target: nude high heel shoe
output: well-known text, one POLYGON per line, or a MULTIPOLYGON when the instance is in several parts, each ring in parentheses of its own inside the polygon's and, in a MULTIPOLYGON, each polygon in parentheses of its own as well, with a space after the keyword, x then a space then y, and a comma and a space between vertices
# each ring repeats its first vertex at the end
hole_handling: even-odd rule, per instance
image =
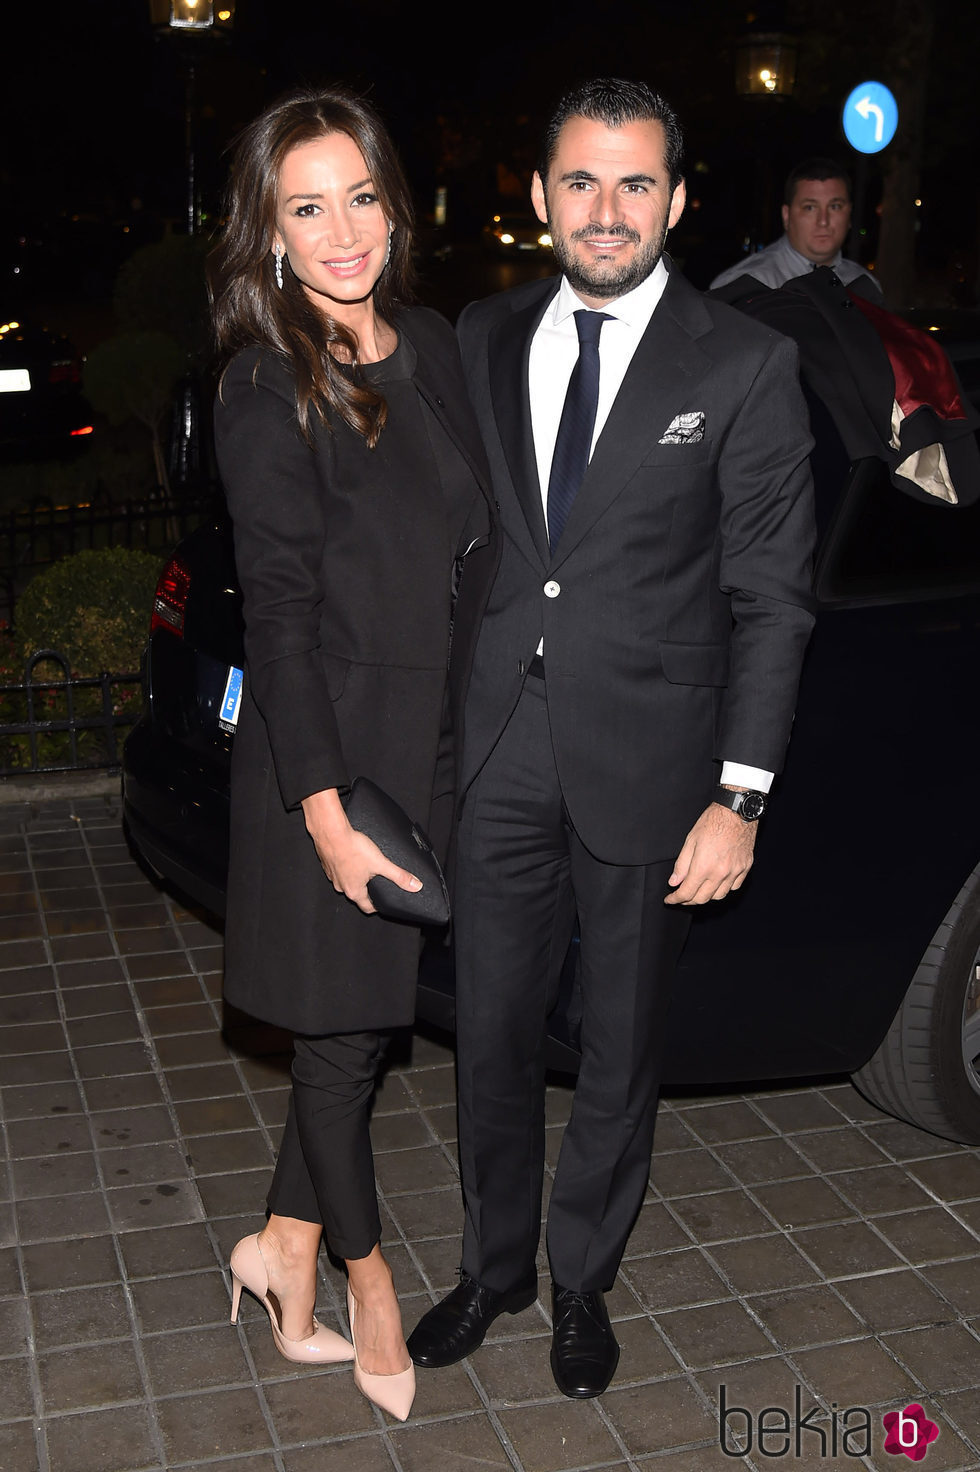
POLYGON ((353 1360, 356 1356, 352 1344, 341 1335, 321 1325, 313 1317, 314 1333, 308 1339, 290 1340, 282 1334, 277 1308, 270 1299, 268 1273, 260 1250, 257 1234, 240 1240, 232 1251, 230 1262, 233 1284, 231 1323, 237 1322, 241 1292, 244 1287, 258 1299, 268 1314, 275 1344, 281 1355, 291 1362, 311 1364, 339 1363, 353 1360))
POLYGON ((416 1392, 415 1368, 412 1362, 406 1370, 392 1374, 377 1374, 364 1371, 358 1362, 355 1329, 355 1304, 349 1285, 347 1291, 347 1302, 354 1353, 354 1381, 360 1392, 370 1401, 400 1421, 406 1420, 410 1412, 416 1392))

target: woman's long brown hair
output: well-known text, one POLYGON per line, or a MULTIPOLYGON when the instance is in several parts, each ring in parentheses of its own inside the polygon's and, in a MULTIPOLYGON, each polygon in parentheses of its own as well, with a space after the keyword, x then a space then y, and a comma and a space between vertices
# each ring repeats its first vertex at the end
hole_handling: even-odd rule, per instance
POLYGON ((357 373, 358 345, 355 333, 313 305, 283 257, 283 288, 276 287, 273 251, 280 173, 285 156, 297 146, 334 133, 346 133, 361 151, 385 217, 394 224, 390 257, 374 289, 375 307, 389 322, 395 308, 412 300, 412 208, 409 190, 391 138, 374 109, 354 93, 335 87, 294 91, 264 111, 240 136, 235 147, 225 213, 227 222, 220 241, 211 254, 208 271, 214 331, 220 353, 225 360, 244 347, 257 344, 272 349, 289 363, 295 374, 298 423, 305 438, 311 439, 310 410, 326 421, 331 410, 374 446, 386 420, 386 401, 357 373), (356 365, 353 375, 338 366, 338 359, 356 365))

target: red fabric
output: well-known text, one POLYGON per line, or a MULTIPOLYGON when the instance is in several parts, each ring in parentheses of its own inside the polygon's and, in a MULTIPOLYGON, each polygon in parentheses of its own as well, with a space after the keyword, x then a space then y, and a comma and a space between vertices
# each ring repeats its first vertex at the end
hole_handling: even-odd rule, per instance
POLYGON ((874 327, 888 355, 895 382, 895 398, 906 418, 924 405, 945 420, 967 419, 953 370, 944 349, 930 334, 913 326, 894 314, 850 291, 847 295, 874 327))

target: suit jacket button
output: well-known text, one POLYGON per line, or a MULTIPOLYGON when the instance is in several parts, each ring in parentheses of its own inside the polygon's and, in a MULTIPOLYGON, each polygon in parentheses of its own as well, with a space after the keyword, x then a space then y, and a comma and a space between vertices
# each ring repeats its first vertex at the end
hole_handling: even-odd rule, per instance
POLYGON ((436 403, 440 408, 445 407, 443 398, 436 396, 436 403))
POLYGON ((561 590, 558 582, 552 580, 545 584, 543 590, 546 596, 550 598, 555 598, 559 595, 561 590))

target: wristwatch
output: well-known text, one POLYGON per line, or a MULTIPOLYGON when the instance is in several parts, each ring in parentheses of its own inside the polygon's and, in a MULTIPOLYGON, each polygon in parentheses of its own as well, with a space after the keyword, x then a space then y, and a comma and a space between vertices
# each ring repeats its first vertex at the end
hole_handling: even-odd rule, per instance
POLYGON ((767 795, 757 790, 737 791, 721 786, 717 786, 712 800, 737 813, 745 822, 755 822, 764 815, 767 807, 767 795))

